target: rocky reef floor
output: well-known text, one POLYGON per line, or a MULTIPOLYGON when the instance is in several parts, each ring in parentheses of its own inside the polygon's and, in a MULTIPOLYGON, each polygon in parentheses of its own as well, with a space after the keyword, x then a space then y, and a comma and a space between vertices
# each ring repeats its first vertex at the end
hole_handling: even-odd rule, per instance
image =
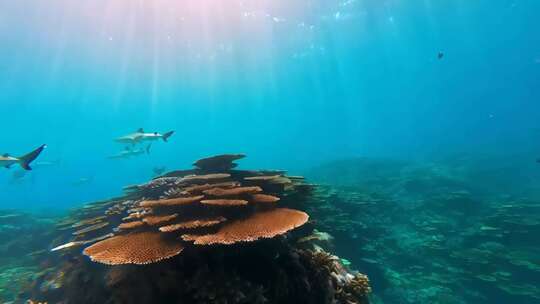
POLYGON ((285 171, 271 170, 238 170, 235 161, 245 157, 240 154, 226 154, 195 161, 193 169, 173 171, 142 184, 125 187, 123 196, 86 204, 57 219, 40 242, 50 242, 32 258, 36 267, 25 276, 16 268, 10 268, 5 274, 19 272, 24 283, 11 285, 16 291, 14 303, 103 304, 196 303, 261 303, 366 304, 371 290, 368 277, 352 268, 347 263, 327 250, 329 238, 315 229, 316 223, 305 210, 311 203, 316 186, 307 182, 304 177, 287 175, 285 171))
POLYGON ((350 260, 352 264, 370 277, 373 287, 372 303, 540 303, 540 247, 538 240, 540 229, 540 168, 533 163, 525 163, 510 159, 488 159, 472 157, 460 157, 430 162, 410 162, 373 159, 352 159, 326 164, 307 172, 306 176, 322 184, 317 188, 316 203, 308 211, 318 222, 318 227, 334 236, 334 249, 337 254, 350 260))
MULTIPOLYGON (((85 240, 102 234, 101 219, 96 220, 94 214, 76 212, 60 218, 23 214, 8 210, 0 212, 0 303, 92 303, 368 303, 429 303, 515 303, 531 304, 540 303, 540 248, 537 241, 540 230, 540 176, 536 167, 527 168, 509 161, 462 158, 425 162, 410 162, 373 159, 353 159, 325 164, 303 173, 312 184, 299 177, 284 178, 283 171, 259 172, 249 186, 273 180, 284 188, 263 187, 266 196, 256 196, 265 202, 276 201, 269 196, 281 197, 281 206, 301 210, 309 215, 309 224, 253 243, 218 244, 208 247, 186 246, 179 256, 143 266, 130 264, 111 266, 95 263, 81 253, 86 245, 49 252, 55 247, 65 245, 73 236, 68 219, 87 222, 85 226, 75 225, 82 236, 74 240, 85 240)), ((169 203, 167 196, 176 197, 181 191, 160 183, 157 188, 129 187, 129 192, 156 191, 144 195, 152 208, 169 203)), ((117 217, 118 198, 85 205, 81 210, 105 210, 117 217)), ((167 178, 188 176, 204 173, 183 170, 171 173, 167 178)), ((237 204, 231 208, 241 208, 241 199, 223 201, 211 200, 212 204, 237 204)), ((94 258, 109 261, 99 251, 94 258)), ((167 229, 177 229, 179 224, 168 223, 167 229)), ((232 179, 240 179, 236 171, 232 179)), ((212 240, 226 240, 221 236, 212 240)))

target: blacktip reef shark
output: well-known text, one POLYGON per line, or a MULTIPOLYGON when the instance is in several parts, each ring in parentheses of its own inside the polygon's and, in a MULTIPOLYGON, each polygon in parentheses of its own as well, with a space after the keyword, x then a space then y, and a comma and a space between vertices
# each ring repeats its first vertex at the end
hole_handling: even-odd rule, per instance
POLYGON ((124 136, 115 139, 115 141, 120 143, 127 144, 132 144, 132 145, 143 142, 148 141, 153 141, 161 139, 165 142, 167 142, 170 136, 174 135, 174 131, 170 131, 163 134, 157 132, 149 133, 145 132, 143 128, 140 128, 134 133, 124 136))
POLYGON ((144 149, 133 149, 133 150, 128 147, 123 151, 116 155, 110 156, 109 159, 126 159, 131 157, 140 155, 145 154, 150 154, 151 144, 150 144, 144 149))
POLYGON ((47 146, 42 144, 40 147, 29 153, 20 157, 14 157, 7 154, 0 156, 0 166, 4 167, 9 169, 13 164, 19 164, 23 169, 28 171, 33 169, 29 166, 41 153, 47 146))

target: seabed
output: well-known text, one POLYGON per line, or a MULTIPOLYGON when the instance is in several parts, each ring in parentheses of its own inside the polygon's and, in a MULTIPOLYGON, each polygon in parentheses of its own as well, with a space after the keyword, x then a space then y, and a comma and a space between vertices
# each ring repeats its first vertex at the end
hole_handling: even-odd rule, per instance
POLYGON ((452 162, 416 163, 382 160, 360 159, 329 163, 305 173, 309 178, 288 175, 285 171, 236 169, 236 162, 244 155, 223 155, 197 161, 194 168, 169 172, 144 184, 127 186, 123 196, 87 204, 62 218, 3 211, 0 220, 3 253, 0 274, 0 295, 5 303, 531 303, 540 303, 540 252, 535 244, 540 228, 538 185, 533 183, 519 188, 495 189, 486 185, 514 178, 511 171, 487 170, 473 161, 465 162, 458 169, 452 162))

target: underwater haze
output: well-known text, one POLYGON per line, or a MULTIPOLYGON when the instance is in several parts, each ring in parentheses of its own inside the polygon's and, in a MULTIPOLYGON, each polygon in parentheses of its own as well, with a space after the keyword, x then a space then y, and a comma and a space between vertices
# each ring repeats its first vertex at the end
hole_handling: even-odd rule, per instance
MULTIPOLYGON (((17 165, 0 169, 0 208, 53 215, 89 202, 120 195, 124 186, 143 183, 162 173, 191 166, 195 159, 222 153, 246 153, 242 168, 285 169, 332 188, 325 197, 341 204, 375 192, 400 211, 384 207, 362 217, 346 206, 336 214, 389 230, 384 236, 374 233, 369 241, 389 249, 394 243, 396 256, 402 250, 418 250, 422 225, 408 227, 397 214, 420 217, 412 222, 421 223, 434 214, 452 217, 453 209, 466 190, 467 200, 488 203, 476 213, 462 208, 469 221, 460 223, 459 216, 440 220, 454 227, 439 233, 451 239, 455 227, 469 228, 481 222, 490 227, 493 203, 523 202, 535 217, 540 215, 540 124, 540 1, 532 0, 145 0, 88 1, 0 0, 0 105, 2 137, 0 152, 20 157, 45 143, 47 147, 26 172, 17 165), (169 139, 134 145, 115 143, 115 139, 141 129, 149 133, 175 131, 169 139), (418 207, 430 201, 448 201, 452 206, 418 207), (110 158, 126 151, 141 153, 123 160, 110 158), (376 222, 373 214, 380 214, 392 222, 376 222), (442 192, 460 197, 439 199, 442 192), (443 179, 446 185, 432 184, 443 179)), ((481 293, 456 299, 398 295, 396 289, 424 287, 428 280, 398 287, 393 275, 378 268, 382 262, 391 267, 390 253, 366 257, 369 250, 347 247, 349 237, 356 240, 361 230, 328 219, 327 230, 336 229, 336 250, 371 276, 376 303, 495 303, 496 299, 518 303, 540 303, 540 290, 528 286, 495 292, 485 286, 492 278, 481 277, 479 285, 471 285, 481 293)), ((522 273, 509 268, 505 273, 519 273, 519 281, 538 280, 539 254, 531 258, 534 267, 522 273)), ((465 237, 451 244, 457 248, 469 247, 478 239, 465 237)), ((540 248, 524 238, 525 251, 539 253, 540 248)), ((391 271, 406 273, 401 264, 391 271)), ((440 290, 431 289, 423 294, 440 294, 440 290)), ((451 267, 467 269, 471 265, 461 264, 451 267)))
POLYGON ((0 100, 4 110, 2 151, 20 155, 45 142, 49 147, 42 159, 60 161, 60 167, 35 172, 34 180, 20 185, 9 185, 10 171, 2 170, 1 205, 32 208, 66 206, 78 201, 114 193, 121 185, 146 179, 154 166, 187 165, 189 160, 217 152, 243 152, 252 156, 247 161, 269 167, 306 168, 323 161, 356 156, 374 156, 414 158, 453 153, 533 154, 540 150, 540 85, 540 37, 538 33, 540 4, 536 1, 353 1, 168 1, 15 1, 1 1, 0 6, 0 100), (110 162, 105 157, 119 149, 111 140, 141 127, 153 131, 175 130, 174 140, 166 145, 157 145, 152 156, 124 162, 110 162), (92 188, 70 186, 81 178, 92 179, 92 188), (438 61, 437 52, 446 55, 438 61))

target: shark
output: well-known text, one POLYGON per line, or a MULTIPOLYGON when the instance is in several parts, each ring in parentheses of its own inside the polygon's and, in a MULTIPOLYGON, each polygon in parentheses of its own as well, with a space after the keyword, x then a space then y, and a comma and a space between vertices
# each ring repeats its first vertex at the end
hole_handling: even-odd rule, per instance
POLYGON ((29 171, 33 169, 29 166, 42 152, 47 146, 42 144, 41 146, 34 150, 29 153, 19 157, 15 157, 11 156, 7 153, 1 156, 0 157, 0 166, 10 169, 12 165, 18 164, 25 170, 29 171))
POLYGON ((128 159, 128 158, 144 154, 150 154, 151 144, 150 144, 144 149, 131 149, 128 147, 124 150, 117 154, 109 157, 109 159, 128 159))
POLYGON ((129 134, 115 139, 116 142, 126 144, 130 144, 135 145, 135 144, 147 141, 155 141, 161 139, 165 142, 168 142, 168 140, 174 133, 174 131, 170 131, 162 134, 157 132, 151 132, 149 133, 145 132, 143 128, 139 128, 135 133, 129 134))

